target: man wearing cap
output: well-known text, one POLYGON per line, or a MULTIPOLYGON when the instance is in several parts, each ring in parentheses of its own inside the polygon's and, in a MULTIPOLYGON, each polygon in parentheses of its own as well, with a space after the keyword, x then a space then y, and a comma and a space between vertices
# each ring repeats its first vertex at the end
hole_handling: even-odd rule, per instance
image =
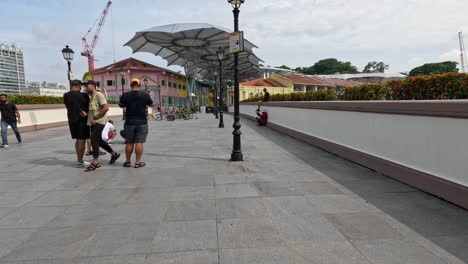
POLYGON ((120 107, 126 108, 125 117, 125 139, 126 147, 125 151, 126 155, 126 162, 124 163, 124 167, 131 167, 131 158, 133 151, 135 151, 136 159, 134 168, 139 168, 143 167, 147 164, 141 160, 144 148, 143 145, 146 141, 148 132, 147 111, 148 106, 153 107, 154 103, 148 93, 141 91, 141 85, 140 80, 135 78, 131 82, 131 86, 132 90, 123 94, 120 99, 119 103, 120 107))
POLYGON ((89 128, 87 125, 87 118, 89 106, 89 98, 87 94, 81 92, 82 84, 81 80, 72 80, 71 83, 71 90, 63 95, 64 103, 67 109, 67 114, 69 127, 72 139, 75 139, 75 149, 77 157, 77 167, 84 167, 89 165, 89 163, 83 161, 83 158, 85 150, 85 144, 86 140, 90 138, 90 133, 89 128))
POLYGON ((89 109, 87 123, 91 128, 91 138, 93 154, 93 160, 89 166, 85 170, 86 172, 93 171, 101 167, 98 160, 99 156, 99 147, 103 148, 106 151, 111 154, 111 159, 109 163, 113 165, 120 156, 120 154, 116 152, 103 140, 101 135, 107 121, 107 114, 109 107, 107 101, 105 97, 102 93, 98 92, 96 88, 96 82, 92 81, 85 82, 90 98, 89 109))

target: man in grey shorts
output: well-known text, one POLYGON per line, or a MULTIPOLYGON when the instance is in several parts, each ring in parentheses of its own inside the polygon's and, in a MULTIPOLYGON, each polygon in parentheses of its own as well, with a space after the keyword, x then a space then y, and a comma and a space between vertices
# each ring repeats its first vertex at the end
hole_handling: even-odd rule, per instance
POLYGON ((153 108, 154 104, 150 96, 145 92, 141 91, 140 79, 133 78, 131 84, 132 90, 123 94, 120 99, 119 106, 126 109, 125 114, 125 126, 126 162, 124 163, 124 167, 131 167, 131 157, 133 152, 135 151, 136 159, 134 167, 139 168, 143 167, 147 164, 141 160, 148 132, 147 111, 148 106, 153 108))

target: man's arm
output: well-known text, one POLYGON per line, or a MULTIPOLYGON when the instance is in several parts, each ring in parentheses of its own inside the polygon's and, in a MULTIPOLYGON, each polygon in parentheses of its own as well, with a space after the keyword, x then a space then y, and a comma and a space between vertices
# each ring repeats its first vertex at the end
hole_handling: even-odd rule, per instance
POLYGON ((17 121, 19 124, 21 124, 21 116, 19 111, 16 106, 15 104, 14 109, 16 115, 17 121))

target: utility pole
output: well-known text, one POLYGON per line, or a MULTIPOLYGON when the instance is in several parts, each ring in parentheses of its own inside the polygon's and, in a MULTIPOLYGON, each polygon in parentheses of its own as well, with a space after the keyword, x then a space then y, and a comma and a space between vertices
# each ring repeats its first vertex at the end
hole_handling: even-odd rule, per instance
POLYGON ((466 73, 466 67, 465 69, 466 63, 466 53, 464 45, 463 34, 462 32, 459 32, 459 38, 460 48, 461 70, 462 73, 466 73))

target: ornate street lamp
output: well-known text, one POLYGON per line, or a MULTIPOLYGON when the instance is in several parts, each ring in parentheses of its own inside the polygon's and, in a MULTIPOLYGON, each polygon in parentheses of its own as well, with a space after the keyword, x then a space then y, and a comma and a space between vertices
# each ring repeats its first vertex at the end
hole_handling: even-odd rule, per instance
POLYGON ((220 101, 219 103, 220 107, 219 116, 220 114, 219 128, 224 128, 223 113, 223 107, 224 109, 223 100, 223 87, 222 63, 224 59, 224 52, 222 48, 220 47, 217 52, 217 55, 219 63, 219 80, 220 94, 219 92, 220 101))
POLYGON ((214 96, 213 101, 214 99, 214 105, 213 112, 215 116, 216 120, 217 119, 219 118, 218 113, 218 99, 217 101, 218 95, 218 88, 216 86, 216 81, 218 74, 218 73, 216 70, 214 73, 215 79, 214 96))
MULTIPOLYGON (((243 161, 243 154, 241 148, 241 134, 242 134, 240 130, 241 126, 240 121, 240 112, 239 107, 240 101, 239 90, 239 68, 238 66, 239 62, 239 58, 238 53, 234 53, 234 120, 233 129, 234 127, 233 136, 233 149, 231 155, 231 161, 243 161)), ((239 31, 239 19, 240 7, 246 0, 228 0, 228 3, 230 3, 234 9, 233 8, 234 20, 234 31, 237 32, 239 31)))
POLYGON ((63 50, 62 48, 62 53, 64 58, 67 62, 68 66, 68 77, 67 75, 69 82, 70 88, 71 90, 71 61, 73 60, 74 56, 74 52, 67 44, 66 46, 63 50))

